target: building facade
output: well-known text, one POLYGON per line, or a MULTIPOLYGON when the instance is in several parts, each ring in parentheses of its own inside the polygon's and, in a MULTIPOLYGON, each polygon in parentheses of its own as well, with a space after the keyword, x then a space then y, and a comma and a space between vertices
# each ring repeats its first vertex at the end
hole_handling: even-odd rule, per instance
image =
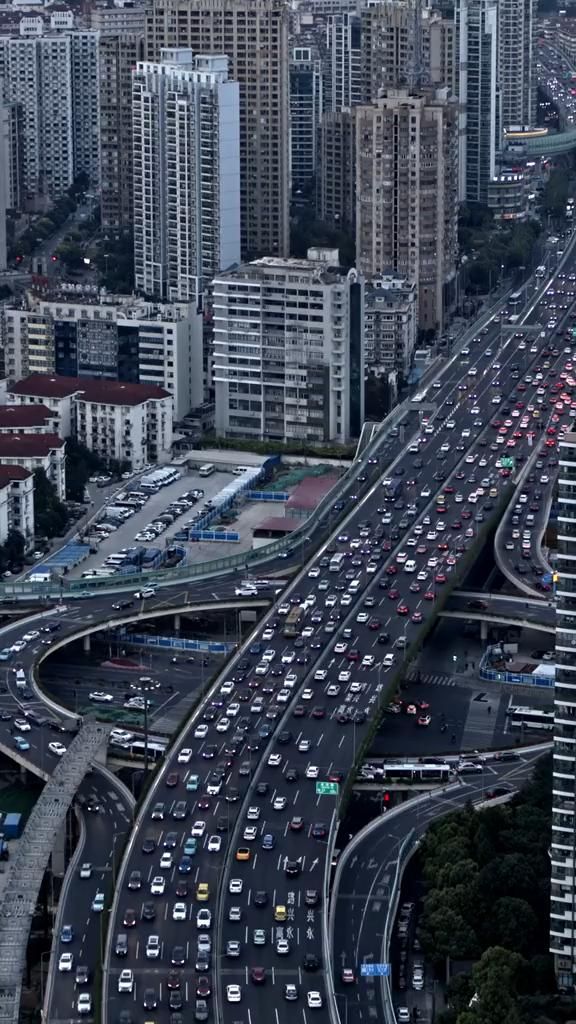
POLYGON ((418 322, 417 292, 415 283, 384 275, 366 282, 365 293, 365 365, 367 371, 381 376, 396 371, 406 380, 411 368, 413 355, 416 345, 418 322))
POLYGON ((322 65, 318 51, 313 45, 297 45, 291 49, 290 72, 291 169, 292 194, 296 199, 299 195, 311 193, 314 186, 317 163, 318 128, 323 112, 323 86, 322 65))
POLYGON ((137 8, 141 23, 133 29, 116 27, 114 22, 106 21, 100 33, 98 72, 100 132, 100 198, 101 222, 103 227, 124 230, 131 228, 133 224, 133 181, 132 84, 132 71, 143 58, 144 46, 144 14, 142 8, 137 8))
POLYGON ((190 409, 202 404, 205 391, 203 362, 202 316, 189 304, 157 305, 140 300, 110 297, 111 301, 105 304, 86 298, 80 302, 76 297, 64 296, 55 301, 31 298, 23 307, 4 306, 0 314, 1 338, 4 345, 6 374, 12 381, 33 374, 88 378, 100 376, 114 382, 153 385, 164 389, 172 395, 175 419, 182 419, 190 409))
POLYGON ((359 14, 351 10, 328 16, 324 32, 324 106, 326 111, 338 112, 356 105, 362 102, 363 94, 362 76, 361 21, 359 14))
POLYGON ((455 10, 455 28, 458 48, 459 70, 456 84, 460 107, 459 112, 459 194, 461 201, 487 204, 489 183, 496 173, 496 158, 500 132, 500 92, 498 86, 498 0, 457 0, 455 10))
POLYGON ((83 174, 87 175, 90 189, 98 190, 100 178, 100 122, 99 99, 99 51, 100 37, 98 31, 72 31, 70 35, 70 48, 72 100, 73 177, 83 174))
POLYGON ((448 89, 423 91, 391 90, 374 104, 355 108, 356 130, 356 260, 359 271, 370 277, 391 273, 416 284, 418 293, 419 323, 420 328, 442 331, 454 282, 457 251, 458 176, 457 145, 457 105, 448 98, 448 89))
POLYGON ((532 125, 536 123, 535 94, 536 89, 535 74, 535 53, 534 49, 536 6, 535 0, 498 0, 498 80, 500 92, 500 126, 502 131, 513 126, 532 125))
POLYGON ((316 183, 316 211, 318 219, 338 230, 354 231, 356 214, 355 145, 355 115, 351 109, 325 113, 318 131, 318 171, 316 183))
POLYGON ((149 0, 146 15, 146 58, 157 62, 163 48, 188 48, 195 54, 226 54, 228 58, 228 78, 240 85, 241 240, 242 260, 265 254, 281 256, 289 253, 290 148, 288 7, 283 0, 149 0))
POLYGON ((550 850, 551 875, 550 950, 554 957, 558 986, 562 991, 573 992, 576 982, 576 703, 576 433, 568 433, 559 442, 556 589, 556 677, 554 695, 554 733, 552 799, 552 834, 550 850))
POLYGON ((0 467, 20 467, 32 475, 36 469, 43 469, 49 481, 54 484, 58 497, 63 501, 65 497, 65 440, 56 434, 43 433, 39 434, 26 433, 22 434, 14 434, 0 434, 0 467))
POLYGON ((213 287, 215 413, 217 434, 227 437, 285 441, 298 440, 319 443, 330 441, 344 442, 359 435, 363 422, 364 338, 364 282, 354 270, 347 275, 338 269, 338 250, 309 250, 307 259, 262 258, 215 279, 213 287))
MULTIPOLYGON (((128 462, 133 470, 141 469, 150 462, 161 462, 169 458, 171 449, 173 412, 171 395, 158 386, 85 379, 34 375, 14 384, 8 393, 9 401, 26 405, 40 403, 49 407, 61 409, 62 415, 60 434, 72 437, 103 458, 128 462)), ((0 435, 0 462, 4 461, 2 450, 16 435, 0 435)), ((53 441, 54 435, 36 435, 36 440, 43 437, 53 441)), ((28 444, 32 434, 16 436, 25 437, 28 444)))
POLYGON ((227 56, 193 56, 191 50, 163 50, 161 63, 139 62, 133 78, 133 108, 134 254, 136 288, 148 296, 171 301, 197 302, 206 286, 216 274, 240 260, 240 196, 239 89, 237 83, 228 81, 227 56))

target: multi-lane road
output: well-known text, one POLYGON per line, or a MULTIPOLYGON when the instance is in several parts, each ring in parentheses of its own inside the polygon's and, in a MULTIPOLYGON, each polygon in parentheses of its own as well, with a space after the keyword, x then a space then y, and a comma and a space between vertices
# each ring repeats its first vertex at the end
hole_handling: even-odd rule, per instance
MULTIPOLYGON (((317 794, 317 782, 344 782, 371 717, 391 679, 402 666, 404 645, 416 639, 461 559, 511 483, 496 465, 504 453, 523 460, 543 438, 538 389, 551 386, 561 361, 561 317, 553 325, 543 309, 535 309, 530 318, 543 327, 526 342, 501 331, 499 323, 487 329, 426 397, 419 441, 401 453, 386 475, 395 485, 376 484, 341 526, 338 535, 283 594, 281 604, 267 615, 226 675, 231 680, 182 736, 176 750, 154 787, 134 835, 112 915, 111 952, 104 1003, 112 1021, 125 1009, 135 1015, 149 1008, 161 1022, 181 1002, 194 1014, 197 989, 210 988, 209 1014, 227 1022, 283 1021, 295 1010, 302 1018, 328 1019, 321 920, 326 848, 337 797, 317 794), (116 958, 113 947, 118 933, 128 934, 128 955, 116 958), (129 970, 131 991, 118 991, 121 970, 129 970), (197 839, 195 854, 181 863, 188 837, 197 839), (140 872, 141 889, 127 889, 131 872, 140 872), (291 636, 285 634, 294 609, 298 620, 291 636), (197 942, 212 952, 208 961, 198 955, 197 942), (163 803, 162 818, 151 813, 156 803, 163 803), (198 723, 207 727, 194 735, 198 723)), ((421 708, 422 730, 435 709, 421 708)), ((553 445, 543 448, 543 459, 555 459, 553 445)))
MULTIPOLYGON (((480 774, 459 776, 456 783, 434 793, 428 793, 408 802, 371 825, 358 835, 343 856, 336 875, 332 895, 330 938, 332 958, 335 970, 335 990, 341 1019, 351 1024, 366 1024, 366 1020, 385 1021, 382 983, 380 978, 361 976, 361 964, 387 963, 386 936, 395 948, 397 939, 387 918, 396 900, 400 855, 412 850, 431 823, 445 814, 462 808, 468 803, 488 807, 494 793, 516 792, 529 778, 543 749, 533 749, 517 753, 516 760, 485 759, 480 774), (345 968, 352 970, 356 982, 342 980, 342 973, 345 968), (408 851, 404 849, 407 838, 411 836, 408 851)), ((399 971, 400 962, 394 958, 391 982, 396 1005, 420 1010, 420 1021, 430 1020, 427 1010, 431 992, 406 992, 404 984, 398 989, 402 973, 410 977, 410 962, 404 962, 404 972, 399 971)))

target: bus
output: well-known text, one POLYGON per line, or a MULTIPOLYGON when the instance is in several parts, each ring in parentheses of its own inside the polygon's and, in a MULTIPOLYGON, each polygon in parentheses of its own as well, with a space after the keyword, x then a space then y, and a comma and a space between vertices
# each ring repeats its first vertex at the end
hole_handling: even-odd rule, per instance
POLYGON ((215 465, 209 463, 203 465, 199 467, 198 473, 200 477, 207 477, 213 474, 215 470, 215 465))
POLYGON ((284 637, 289 638, 300 636, 300 627, 306 611, 299 604, 291 608, 284 622, 283 633, 284 637))
POLYGON ((506 711, 511 729, 536 730, 552 731, 554 726, 554 710, 537 709, 525 706, 518 706, 510 705, 506 711))
POLYGON ((510 295, 508 301, 508 305, 516 311, 521 305, 523 301, 524 295, 523 288, 510 295))
POLYGON ((337 573, 341 571, 344 566, 346 559, 346 554, 343 552, 338 552, 331 557, 329 565, 329 572, 337 573))
POLYGON ((382 767, 382 777, 385 782, 449 782, 454 776, 454 767, 447 763, 425 762, 385 762, 382 767))

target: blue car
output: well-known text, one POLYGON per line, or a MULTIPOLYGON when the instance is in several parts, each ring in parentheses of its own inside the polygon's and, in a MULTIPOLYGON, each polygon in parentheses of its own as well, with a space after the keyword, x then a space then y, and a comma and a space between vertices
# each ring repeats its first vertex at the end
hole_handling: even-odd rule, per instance
POLYGON ((14 738, 14 743, 17 749, 21 751, 27 751, 30 749, 30 745, 28 741, 23 737, 17 734, 14 738))
POLYGON ((71 925, 63 925, 61 930, 60 937, 60 941, 63 943, 70 943, 73 941, 74 935, 73 929, 71 925))
POLYGON ((191 872, 192 868, 192 861, 190 856, 186 855, 182 857, 178 866, 178 872, 181 874, 187 874, 191 872))
POLYGON ((261 845, 263 850, 271 850, 275 848, 276 842, 274 835, 270 834, 265 834, 262 839, 261 845))

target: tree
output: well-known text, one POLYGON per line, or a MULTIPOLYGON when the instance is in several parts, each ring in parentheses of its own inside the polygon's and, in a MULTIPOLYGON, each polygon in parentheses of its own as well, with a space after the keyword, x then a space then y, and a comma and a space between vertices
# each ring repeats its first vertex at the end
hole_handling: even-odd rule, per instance
POLYGON ((55 485, 49 480, 43 468, 37 468, 34 473, 34 512, 36 533, 50 537, 63 534, 68 524, 68 514, 65 507, 58 497, 55 485))
POLYGON ((494 943, 511 950, 521 953, 529 953, 533 948, 538 926, 538 919, 530 904, 525 900, 511 896, 499 899, 492 908, 489 923, 494 943))
POLYGON ((24 556, 26 545, 25 539, 21 533, 15 529, 11 529, 8 534, 3 546, 3 553, 8 563, 13 564, 21 564, 24 556))

